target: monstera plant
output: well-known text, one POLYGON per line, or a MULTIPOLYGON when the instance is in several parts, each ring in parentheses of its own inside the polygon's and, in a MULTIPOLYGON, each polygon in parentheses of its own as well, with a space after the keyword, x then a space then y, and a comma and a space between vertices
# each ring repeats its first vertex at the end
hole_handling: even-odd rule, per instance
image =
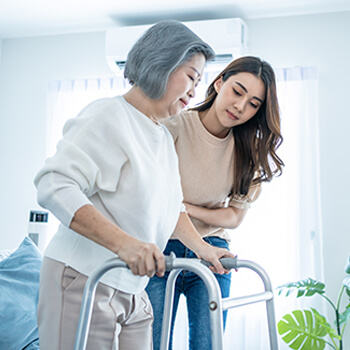
POLYGON ((284 293, 288 296, 296 292, 296 297, 310 297, 317 295, 325 299, 333 310, 335 316, 334 329, 324 316, 319 313, 316 309, 312 308, 305 310, 295 310, 288 314, 284 315, 278 323, 278 332, 291 349, 300 350, 320 350, 325 349, 326 345, 333 349, 340 350, 345 350, 343 343, 343 336, 346 324, 350 318, 350 256, 346 265, 345 271, 348 275, 343 280, 337 300, 335 304, 325 295, 325 284, 310 278, 291 283, 288 283, 277 288, 279 296, 284 293), (341 312, 340 307, 341 301, 344 295, 347 299, 345 310, 341 312))

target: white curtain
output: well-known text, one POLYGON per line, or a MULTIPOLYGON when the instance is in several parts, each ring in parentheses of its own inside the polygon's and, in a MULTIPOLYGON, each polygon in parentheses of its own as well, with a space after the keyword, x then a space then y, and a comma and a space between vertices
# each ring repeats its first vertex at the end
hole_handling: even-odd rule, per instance
MULTIPOLYGON (((268 272, 274 287, 303 278, 311 277, 323 281, 322 234, 320 206, 319 175, 318 116, 318 83, 315 68, 289 68, 275 70, 278 83, 277 88, 282 120, 282 132, 284 141, 279 151, 280 156, 286 164, 282 176, 274 179, 271 183, 264 184, 261 196, 252 206, 244 221, 238 229, 231 231, 232 242, 231 249, 240 259, 251 260, 261 265, 268 272)), ((52 155, 60 138, 63 125, 66 120, 76 116, 81 109, 90 102, 98 98, 112 96, 124 93, 130 86, 120 77, 112 78, 71 81, 57 81, 50 84, 48 94, 48 121, 47 156, 52 155)), ((261 303, 229 310, 225 339, 225 349, 247 349, 262 350, 269 349, 265 305, 261 303)), ((249 270, 242 270, 232 273, 232 281, 231 296, 238 296, 262 292, 262 283, 256 274, 249 270)), ((185 303, 181 298, 179 312, 175 327, 174 349, 187 349, 187 320, 185 303)), ((276 296, 275 303, 277 321, 286 313, 302 306, 306 303, 291 296, 287 298, 276 296)), ((202 101, 208 83, 215 77, 222 67, 211 67, 196 90, 196 96, 191 105, 202 101)), ((316 299, 306 300, 322 312, 323 304, 316 299)), ((51 225, 51 235, 55 232, 58 223, 53 221, 51 225)), ((288 349, 281 340, 280 349, 288 349)))
POLYGON ((48 87, 47 102, 48 111, 47 144, 47 157, 54 154, 57 143, 62 136, 62 129, 64 124, 67 120, 76 116, 87 104, 99 98, 110 97, 124 93, 129 87, 127 81, 121 77, 115 77, 111 78, 86 79, 54 81, 50 82, 48 87))
MULTIPOLYGON (((264 185, 261 197, 253 204, 241 226, 237 229, 231 232, 232 237, 231 250, 238 254, 239 258, 255 261, 267 271, 274 287, 290 282, 309 277, 323 281, 322 235, 320 201, 319 178, 318 105, 318 84, 315 68, 276 69, 278 97, 281 111, 283 143, 279 151, 280 156, 286 164, 282 176, 264 185)), ((225 336, 227 348, 263 350, 269 349, 265 307, 263 303, 231 310, 225 336)), ((320 298, 297 300, 293 294, 287 298, 283 296, 275 297, 275 304, 277 321, 285 314, 297 308, 309 308, 311 304, 323 313, 324 306, 320 298)), ((250 271, 240 271, 232 275, 232 295, 241 295, 254 293, 262 290, 262 285, 258 277, 250 271)), ((288 349, 287 345, 280 339, 280 349, 288 349)))

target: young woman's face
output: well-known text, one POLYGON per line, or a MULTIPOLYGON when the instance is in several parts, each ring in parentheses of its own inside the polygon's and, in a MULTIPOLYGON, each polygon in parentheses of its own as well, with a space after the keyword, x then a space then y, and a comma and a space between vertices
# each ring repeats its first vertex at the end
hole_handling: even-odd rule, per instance
POLYGON ((188 104, 191 98, 195 97, 195 88, 198 84, 202 76, 206 61, 204 55, 200 53, 194 55, 191 59, 182 65, 170 75, 167 86, 167 90, 163 97, 157 101, 160 107, 164 108, 164 117, 178 115, 188 104))
POLYGON ((253 118, 264 101, 266 92, 264 83, 261 79, 250 73, 242 72, 228 78, 225 82, 221 78, 214 83, 215 89, 218 94, 213 105, 219 123, 224 130, 227 129, 227 131, 233 127, 244 123, 253 118))

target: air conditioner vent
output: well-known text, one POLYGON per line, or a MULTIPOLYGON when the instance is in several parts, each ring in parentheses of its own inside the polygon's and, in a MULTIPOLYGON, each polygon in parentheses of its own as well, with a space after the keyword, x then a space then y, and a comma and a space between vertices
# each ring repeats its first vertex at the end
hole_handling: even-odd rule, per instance
MULTIPOLYGON (((225 19, 187 22, 183 22, 214 49, 216 56, 214 60, 207 64, 216 63, 225 64, 247 53, 248 46, 247 29, 245 22, 239 18, 232 18, 230 19, 225 19)), ((125 65, 127 55, 133 45, 138 39, 151 25, 143 25, 141 26, 119 27, 110 29, 106 31, 106 59, 112 71, 119 75, 123 72, 125 65)))

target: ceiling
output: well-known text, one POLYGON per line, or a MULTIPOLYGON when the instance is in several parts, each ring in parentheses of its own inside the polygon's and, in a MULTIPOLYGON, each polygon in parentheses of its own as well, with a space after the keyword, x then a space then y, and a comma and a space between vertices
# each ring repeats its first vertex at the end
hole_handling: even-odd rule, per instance
POLYGON ((344 0, 147 0, 61 0, 53 2, 46 0, 0 0, 0 38, 8 38, 44 35, 103 30, 116 25, 132 25, 153 23, 163 19, 176 19, 181 21, 236 17, 248 19, 320 13, 350 11, 350 0, 344 0))

